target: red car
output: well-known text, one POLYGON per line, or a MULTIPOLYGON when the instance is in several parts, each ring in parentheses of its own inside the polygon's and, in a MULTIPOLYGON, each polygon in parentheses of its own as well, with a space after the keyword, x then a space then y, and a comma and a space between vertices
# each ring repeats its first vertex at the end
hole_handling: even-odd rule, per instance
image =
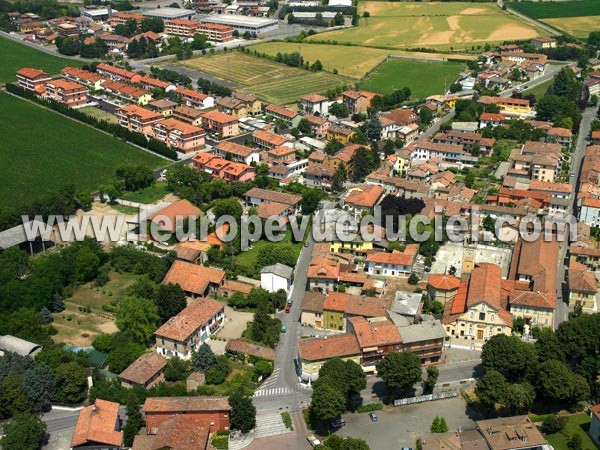
POLYGON ((285 312, 288 313, 290 312, 291 308, 291 304, 287 304, 285 308, 285 312))

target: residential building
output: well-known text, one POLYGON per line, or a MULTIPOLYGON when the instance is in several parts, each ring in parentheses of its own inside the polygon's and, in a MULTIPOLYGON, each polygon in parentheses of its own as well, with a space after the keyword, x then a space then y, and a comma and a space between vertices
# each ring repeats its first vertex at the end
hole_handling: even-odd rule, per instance
POLYGON ((529 100, 525 99, 517 99, 506 97, 497 97, 483 96, 478 99, 478 103, 487 104, 494 104, 498 106, 501 114, 508 115, 515 115, 519 116, 523 115, 526 116, 531 114, 531 108, 529 100))
POLYGON ((548 130, 547 134, 547 138, 549 142, 554 142, 559 144, 563 146, 570 146, 572 143, 572 134, 571 130, 564 128, 557 127, 553 127, 548 130))
POLYGON ((336 140, 344 144, 348 144, 351 138, 356 134, 355 131, 348 128, 341 127, 334 125, 332 125, 328 128, 326 136, 327 140, 336 140))
POLYGON ((277 192, 260 188, 253 188, 245 193, 246 203, 247 206, 259 207, 263 203, 267 204, 272 203, 280 204, 286 206, 289 211, 289 214, 294 214, 298 210, 301 198, 299 195, 277 192))
POLYGON ((132 83, 136 83, 141 79, 141 75, 135 73, 106 63, 101 63, 97 66, 96 71, 97 73, 102 76, 106 79, 114 81, 119 81, 132 83))
POLYGON ((301 306, 301 312, 300 323, 304 326, 311 326, 317 328, 323 328, 323 308, 326 297, 325 294, 314 292, 305 292, 304 295, 301 306))
POLYGON ((293 148, 293 144, 291 140, 281 135, 265 130, 258 130, 253 133, 253 140, 254 144, 260 148, 268 150, 278 147, 285 146, 293 148))
POLYGON ((188 124, 172 118, 167 118, 153 125, 153 132, 154 138, 166 144, 170 148, 182 153, 188 153, 200 150, 205 147, 205 133, 204 129, 188 124))
POLYGON ((75 107, 87 104, 88 88, 85 86, 76 82, 60 78, 61 79, 56 79, 46 83, 45 88, 46 90, 44 96, 49 99, 59 102, 68 107, 75 107))
POLYGON ((400 351, 402 340, 395 324, 385 318, 376 318, 367 320, 366 318, 359 316, 348 318, 348 331, 355 335, 361 352, 361 364, 365 372, 375 372, 377 363, 388 353, 400 351))
POLYGON ((184 221, 198 218, 202 213, 200 209, 187 200, 183 199, 169 204, 156 210, 151 214, 147 216, 146 220, 152 221, 152 226, 156 226, 160 230, 168 231, 172 233, 175 232, 178 227, 182 226, 184 221))
POLYGON ((272 166, 282 166, 290 164, 296 161, 296 154, 294 148, 286 146, 280 146, 269 149, 265 153, 266 159, 266 163, 272 166))
POLYGON ((275 356, 275 352, 273 349, 238 339, 229 339, 226 344, 225 351, 230 354, 242 356, 250 356, 270 361, 274 361, 275 356))
MULTIPOLYGON (((150 434, 144 434, 136 435, 133 443, 132 450, 156 450, 168 448, 170 450, 186 450, 190 448, 197 450, 207 450, 209 442, 209 427, 204 420, 185 414, 183 415, 174 415, 170 418, 164 421, 156 428, 149 430, 150 434)), ((200 373, 195 371, 190 377, 194 374, 200 373)))
POLYGON ((203 112, 195 108, 185 105, 174 107, 172 112, 173 118, 191 125, 198 127, 202 127, 202 118, 203 112))
POLYGON ((298 357, 301 368, 301 379, 305 382, 314 382, 318 377, 319 371, 322 365, 327 361, 333 358, 340 358, 345 361, 349 360, 359 364, 361 363, 361 352, 356 335, 349 333, 344 333, 336 335, 326 336, 317 338, 301 339, 298 340, 298 349, 299 353, 298 357))
POLYGON ((144 20, 144 16, 139 14, 131 13, 119 13, 115 12, 108 18, 108 22, 112 27, 116 27, 118 25, 125 25, 129 20, 133 20, 139 25, 144 20))
POLYGON ((300 107, 310 115, 315 115, 324 116, 328 115, 329 102, 327 98, 323 96, 314 93, 305 95, 300 98, 300 107))
POLYGON ((526 414, 521 416, 505 417, 500 418, 476 421, 476 425, 477 429, 487 444, 488 450, 542 450, 548 447, 548 443, 536 426, 526 414))
MULTIPOLYGON (((225 318, 224 305, 209 298, 200 298, 193 301, 185 308, 175 316, 171 318, 155 331, 156 351, 159 355, 169 358, 176 356, 182 359, 189 360, 194 352, 214 334, 224 322, 225 318)), ((192 264, 175 261, 175 263, 186 264, 191 266, 202 267, 192 264)), ((205 268, 215 271, 220 271, 219 269, 205 268)), ((190 287, 182 286, 184 290, 190 287)))
POLYGON ((164 373, 168 361, 156 353, 152 352, 143 355, 138 358, 123 371, 118 375, 122 385, 127 388, 131 388, 136 385, 142 386, 146 389, 150 389, 154 387, 158 384, 165 381, 164 373))
POLYGON ((326 192, 331 192, 332 186, 332 182, 335 170, 319 165, 313 165, 308 166, 302 174, 304 185, 311 188, 321 189, 326 192))
POLYGON ((177 416, 196 419, 202 423, 208 428, 211 433, 218 430, 225 430, 229 429, 231 409, 227 397, 218 397, 195 396, 191 397, 151 397, 147 398, 142 408, 146 421, 146 430, 150 433, 160 427, 167 421, 177 416))
POLYGON ((288 127, 292 128, 297 127, 302 117, 298 112, 285 107, 280 106, 273 104, 271 104, 266 107, 265 111, 265 115, 274 119, 283 121, 288 127))
POLYGON ((200 109, 204 109, 211 108, 215 106, 215 101, 213 97, 194 90, 182 87, 178 87, 175 91, 180 96, 182 100, 187 106, 194 107, 200 109))
POLYGON ((398 108, 383 114, 383 116, 391 120, 396 123, 400 127, 410 126, 414 124, 418 124, 419 120, 419 115, 413 110, 409 108, 398 108))
POLYGON ((319 257, 311 259, 307 274, 307 279, 309 290, 313 290, 318 292, 327 293, 336 291, 339 283, 340 263, 324 257, 319 257))
POLYGON ((342 98, 343 102, 349 110, 350 115, 357 114, 366 114, 371 101, 375 94, 363 91, 348 90, 342 93, 342 98))
POLYGON ((269 292, 274 293, 280 290, 284 290, 286 294, 290 294, 293 274, 293 268, 277 262, 276 264, 262 268, 261 272, 261 288, 269 292))
POLYGON ((178 106, 177 103, 167 99, 162 99, 158 100, 155 100, 147 104, 149 110, 162 114, 162 116, 166 118, 172 116, 174 109, 178 106))
POLYGON ((208 173, 215 178, 223 179, 228 182, 237 182, 252 181, 255 177, 255 168, 247 164, 229 161, 210 153, 197 153, 192 159, 193 167, 200 171, 208 173))
POLYGON ((93 405, 87 406, 80 410, 71 441, 71 449, 76 450, 118 450, 122 449, 123 434, 121 431, 121 420, 119 417, 119 403, 96 399, 93 405))
POLYGON ((562 161, 562 147, 560 144, 528 141, 519 149, 514 149, 511 153, 509 159, 511 165, 508 174, 516 178, 521 178, 542 181, 553 182, 561 167, 562 161))
POLYGON ((235 162, 241 162, 249 165, 253 163, 259 163, 260 159, 260 153, 257 149, 238 144, 232 141, 221 141, 215 148, 215 154, 235 162))
POLYGON ((330 126, 331 126, 331 122, 325 118, 317 116, 311 114, 307 114, 303 117, 310 123, 312 133, 315 137, 320 138, 325 137, 330 126))
POLYGON ((583 312, 588 313, 594 313, 598 311, 598 304, 596 297, 598 292, 597 283, 595 272, 590 271, 585 265, 574 260, 570 260, 568 275, 569 298, 568 300, 569 306, 581 306, 583 312))
POLYGON ((87 86, 89 90, 96 91, 101 90, 102 84, 105 80, 101 75, 77 68, 71 67, 66 67, 61 70, 61 74, 66 78, 70 80, 81 84, 87 86))
POLYGON ((226 274, 220 269, 203 266, 179 261, 175 261, 167 273, 162 283, 167 284, 171 283, 178 284, 187 295, 193 297, 206 297, 211 294, 215 294, 222 285, 226 274))
POLYGON ((130 131, 142 134, 146 136, 151 136, 153 133, 152 129, 155 124, 159 122, 164 118, 162 114, 154 112, 136 105, 128 105, 115 110, 115 115, 119 124, 130 131))
POLYGON ((218 111, 211 111, 206 113, 202 117, 202 121, 203 127, 212 133, 217 135, 222 138, 238 135, 239 131, 239 123, 237 118, 218 111))
POLYGON ((200 33, 199 29, 201 24, 195 21, 184 19, 172 19, 174 20, 169 20, 164 23, 164 29, 167 34, 174 36, 178 36, 184 38, 193 38, 194 35, 200 33))
POLYGON ((60 36, 67 37, 76 37, 79 35, 80 31, 80 27, 77 25, 72 23, 66 22, 58 25, 57 25, 56 29, 60 36))
POLYGON ((418 244, 408 244, 404 251, 394 250, 391 253, 375 251, 368 253, 365 262, 364 268, 367 273, 373 275, 395 276, 404 275, 408 275, 412 272, 412 268, 415 262, 419 247, 418 244))
POLYGON ((462 145, 452 144, 445 144, 430 142, 432 141, 421 140, 411 144, 412 151, 411 156, 411 165, 413 165, 429 161, 430 159, 435 158, 446 166, 452 166, 473 165, 477 162, 477 158, 464 151, 462 145))
POLYGON ((480 128, 489 127, 493 128, 494 127, 503 125, 506 118, 503 114, 483 112, 480 117, 480 128))
POLYGON ((239 92, 235 92, 229 97, 223 97, 217 100, 217 105, 218 111, 225 113, 238 118, 244 118, 248 116, 253 116, 262 113, 262 102, 255 97, 251 95, 239 92))
POLYGON ((352 188, 351 187, 343 200, 344 209, 349 209, 357 215, 361 215, 364 212, 373 212, 374 208, 384 196, 384 190, 380 185, 365 184, 352 188))
POLYGON ((43 91, 44 85, 52 80, 50 74, 49 74, 42 70, 31 68, 23 68, 16 72, 18 85, 24 89, 37 92, 43 91))
POLYGON ((157 78, 145 76, 141 76, 138 82, 141 86, 148 90, 157 89, 161 89, 166 92, 170 92, 176 90, 176 86, 169 82, 163 81, 157 78))
POLYGON ((543 37, 538 37, 531 40, 532 45, 538 50, 553 48, 556 48, 557 44, 557 40, 555 38, 546 36, 541 36, 543 37))
POLYGON ((423 365, 440 363, 442 359, 444 341, 446 337, 446 333, 442 324, 437 320, 429 320, 414 324, 406 326, 398 326, 398 330, 401 340, 401 345, 400 350, 404 352, 410 352, 416 354, 420 359, 423 365))
POLYGON ((135 104, 143 106, 153 100, 151 91, 117 81, 107 80, 101 83, 101 88, 106 96, 114 98, 126 104, 135 104))
POLYGON ((436 133, 432 140, 436 143, 462 145, 464 152, 472 153, 474 146, 478 146, 479 152, 486 154, 491 154, 493 150, 493 146, 495 142, 495 138, 484 138, 480 133, 472 132, 465 132, 452 130, 445 133, 436 133))

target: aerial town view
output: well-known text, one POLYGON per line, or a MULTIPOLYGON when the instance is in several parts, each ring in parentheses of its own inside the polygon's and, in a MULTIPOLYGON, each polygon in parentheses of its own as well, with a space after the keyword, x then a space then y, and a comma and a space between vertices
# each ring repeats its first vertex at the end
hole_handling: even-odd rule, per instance
POLYGON ((0 0, 0 450, 600 450, 600 0, 0 0))

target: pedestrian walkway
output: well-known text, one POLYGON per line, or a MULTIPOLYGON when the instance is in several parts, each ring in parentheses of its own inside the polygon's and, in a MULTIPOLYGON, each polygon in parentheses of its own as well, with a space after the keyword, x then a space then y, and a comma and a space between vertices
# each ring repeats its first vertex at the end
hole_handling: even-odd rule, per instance
POLYGON ((269 388, 267 389, 263 389, 259 390, 254 393, 254 397, 267 396, 278 396, 285 395, 293 393, 293 390, 288 388, 269 388))
POLYGON ((250 432, 245 434, 241 435, 241 437, 234 439, 229 438, 228 450, 240 450, 246 447, 252 443, 254 439, 253 435, 250 432))
POLYGON ((285 425, 281 416, 278 412, 273 414, 260 415, 256 417, 256 426, 253 434, 253 438, 256 439, 289 433, 290 431, 285 425))

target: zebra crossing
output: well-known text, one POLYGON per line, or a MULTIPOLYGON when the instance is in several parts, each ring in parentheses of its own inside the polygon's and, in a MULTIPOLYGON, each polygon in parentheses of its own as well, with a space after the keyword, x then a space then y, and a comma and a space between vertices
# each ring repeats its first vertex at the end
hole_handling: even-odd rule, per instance
POLYGON ((269 396, 278 396, 285 395, 289 394, 293 392, 293 390, 286 387, 284 388, 272 388, 264 389, 262 388, 254 393, 254 397, 269 396))

